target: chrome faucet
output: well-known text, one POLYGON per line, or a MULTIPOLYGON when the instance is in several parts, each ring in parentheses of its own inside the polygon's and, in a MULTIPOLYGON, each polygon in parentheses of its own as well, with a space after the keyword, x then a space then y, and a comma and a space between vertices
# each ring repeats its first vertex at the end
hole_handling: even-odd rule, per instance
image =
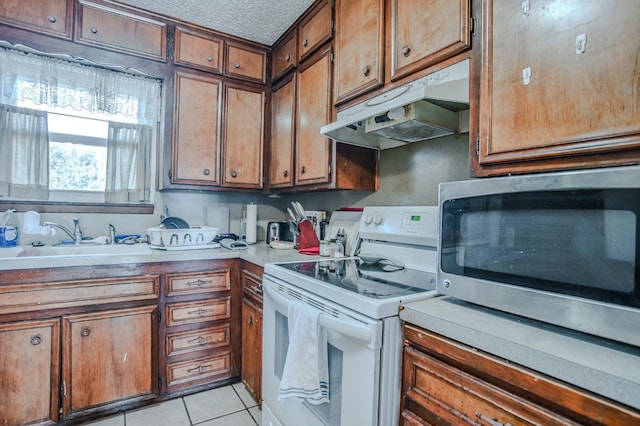
POLYGON ((110 224, 108 225, 109 233, 109 244, 115 245, 116 243, 117 245, 116 236, 116 230, 114 225, 110 224))
POLYGON ((74 225, 74 230, 73 232, 64 226, 60 224, 52 222, 43 222, 42 226, 52 226, 60 229, 66 233, 74 242, 75 246, 81 244, 83 237, 79 222, 79 219, 75 218, 73 219, 74 225))

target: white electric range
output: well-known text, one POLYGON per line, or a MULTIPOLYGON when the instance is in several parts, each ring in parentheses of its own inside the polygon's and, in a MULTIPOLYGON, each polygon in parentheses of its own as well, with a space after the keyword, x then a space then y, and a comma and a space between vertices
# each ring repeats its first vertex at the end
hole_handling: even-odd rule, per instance
POLYGON ((357 256, 272 264, 266 264, 264 277, 263 336, 263 425, 380 425, 397 424, 399 417, 402 344, 401 325, 398 315, 401 304, 436 296, 435 281, 437 233, 437 206, 384 207, 365 207, 359 223, 357 256), (278 400, 278 392, 289 346, 288 307, 292 299, 320 310, 319 324, 327 331, 330 402, 316 405, 304 400, 278 400))

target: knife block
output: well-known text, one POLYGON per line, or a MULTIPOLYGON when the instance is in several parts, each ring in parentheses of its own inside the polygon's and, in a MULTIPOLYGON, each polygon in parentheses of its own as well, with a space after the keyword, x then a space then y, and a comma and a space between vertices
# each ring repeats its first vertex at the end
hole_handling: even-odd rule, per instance
POLYGON ((298 223, 299 232, 298 239, 298 245, 297 249, 305 249, 315 247, 319 247, 319 241, 316 233, 312 223, 308 220, 304 220, 298 223))

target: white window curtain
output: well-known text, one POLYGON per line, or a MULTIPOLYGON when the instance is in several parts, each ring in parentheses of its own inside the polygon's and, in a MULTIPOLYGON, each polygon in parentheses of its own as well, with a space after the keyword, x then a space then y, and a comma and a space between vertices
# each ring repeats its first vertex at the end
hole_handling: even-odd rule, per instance
POLYGON ((18 102, 29 100, 38 105, 65 108, 70 107, 77 111, 84 110, 93 113, 100 113, 115 116, 134 118, 138 124, 154 125, 160 117, 161 97, 161 85, 158 80, 103 68, 75 63, 60 59, 47 57, 0 47, 0 103, 18 106, 18 102))
POLYGON ((5 105, 0 105, 0 195, 10 197, 41 200, 47 200, 49 196, 49 184, 48 163, 49 159, 47 117, 46 112, 5 105))
POLYGON ((107 143, 107 173, 105 197, 107 202, 133 202, 148 201, 150 197, 152 184, 152 162, 140 160, 152 157, 153 130, 151 126, 110 122, 107 143))

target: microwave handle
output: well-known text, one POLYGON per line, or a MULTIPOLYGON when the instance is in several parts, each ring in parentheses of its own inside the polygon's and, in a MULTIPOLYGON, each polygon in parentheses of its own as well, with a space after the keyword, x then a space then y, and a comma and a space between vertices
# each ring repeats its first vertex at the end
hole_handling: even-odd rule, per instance
MULTIPOLYGON (((342 335, 362 341, 367 344, 370 343, 372 333, 369 327, 360 325, 354 321, 347 321, 335 318, 327 314, 321 312, 319 319, 319 324, 329 330, 334 331, 342 335)), ((263 286, 263 289, 266 294, 284 310, 288 310, 288 300, 274 290, 267 286, 263 286)))

